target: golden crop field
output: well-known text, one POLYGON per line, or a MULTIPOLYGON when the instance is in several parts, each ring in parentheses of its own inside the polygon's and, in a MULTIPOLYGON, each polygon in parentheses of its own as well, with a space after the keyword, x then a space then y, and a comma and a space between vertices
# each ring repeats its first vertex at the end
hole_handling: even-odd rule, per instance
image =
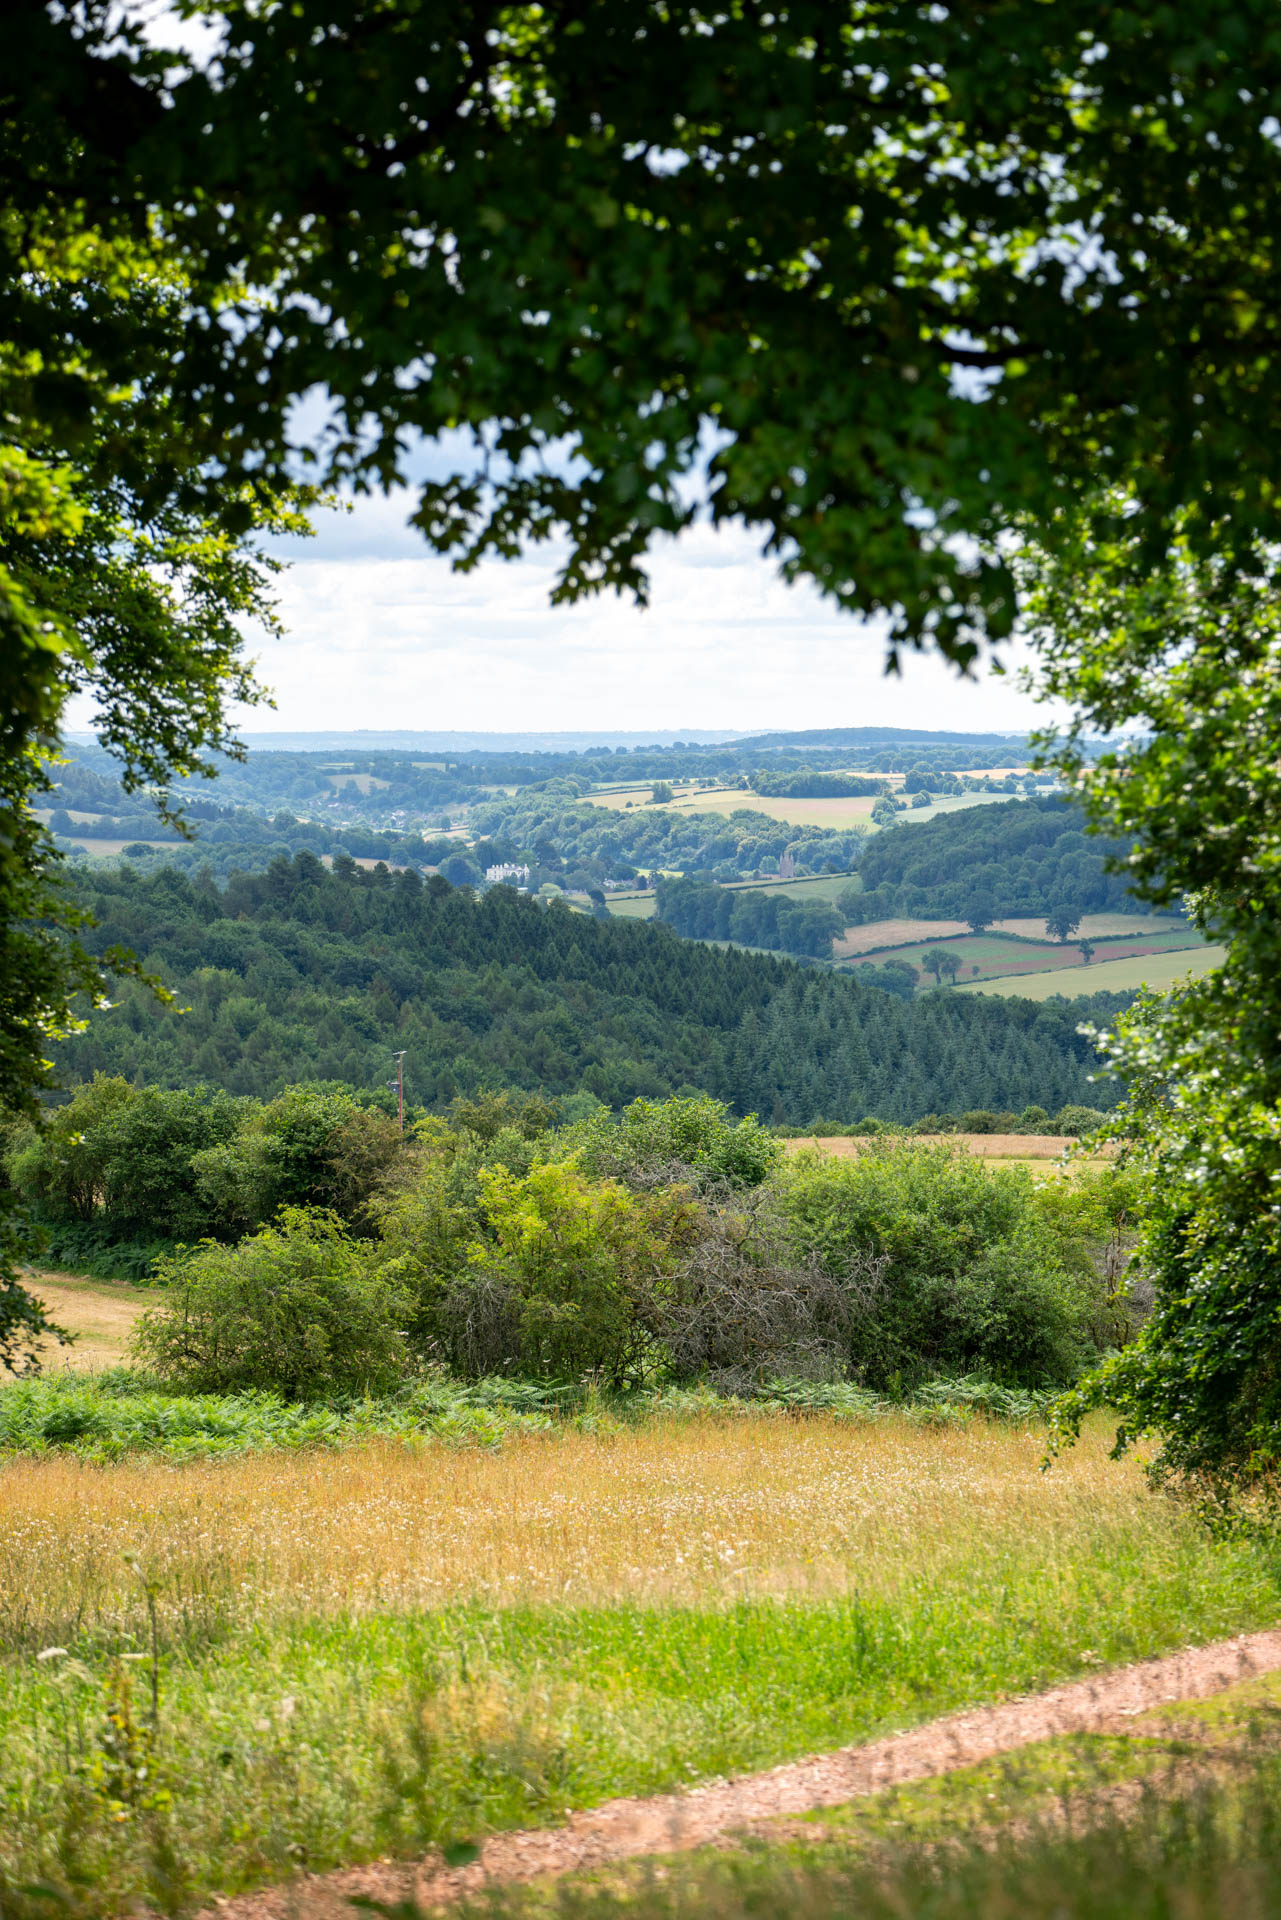
MULTIPOLYGON (((1054 1161, 1078 1144, 1073 1136, 993 1133, 956 1133, 912 1135, 914 1143, 929 1145, 943 1145, 968 1151, 984 1159, 1034 1161, 1054 1161)), ((840 1158, 852 1157, 865 1150, 872 1136, 834 1135, 788 1138, 783 1142, 785 1150, 792 1153, 808 1149, 840 1158)))
POLYGON ((870 817, 876 796, 797 798, 760 795, 738 789, 696 794, 691 800, 678 802, 676 810, 726 814, 745 809, 797 826, 811 825, 844 830, 861 827, 870 828, 870 817))

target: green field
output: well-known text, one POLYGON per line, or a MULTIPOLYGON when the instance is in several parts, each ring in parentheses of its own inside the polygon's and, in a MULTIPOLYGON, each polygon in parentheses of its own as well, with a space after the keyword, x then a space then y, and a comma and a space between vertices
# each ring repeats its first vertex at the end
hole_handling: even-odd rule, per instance
POLYGON ((1226 948, 1214 944, 1094 963, 1087 968, 1078 966, 965 982, 972 989, 1041 1000, 1061 994, 1070 997, 1086 993, 1133 991, 1143 985, 1162 991, 1189 974, 1201 974, 1220 964, 1226 956, 1226 948))
POLYGON ((652 889, 637 893, 605 895, 609 913, 616 916, 643 919, 652 919, 656 910, 656 900, 652 889))
POLYGON ((1044 1428, 1020 1423, 921 1423, 898 1411, 871 1422, 775 1414, 727 1419, 693 1412, 623 1427, 605 1421, 476 1446, 425 1441, 209 1461, 92 1463, 52 1451, 0 1465, 0 1886, 48 1886, 51 1913, 189 1912, 249 1885, 563 1819, 568 1810, 760 1768, 1098 1668, 1272 1622, 1279 1606, 1275 1559, 1260 1541, 1212 1539, 1190 1512, 1152 1498, 1137 1463, 1112 1461, 1103 1421, 1047 1475, 1044 1428))
POLYGON ((784 895, 803 900, 821 900, 833 902, 852 887, 861 890, 861 881, 857 873, 828 874, 784 880, 766 880, 730 883, 728 891, 759 892, 784 895))
POLYGON ((961 811, 977 806, 996 804, 1025 796, 1019 795, 980 793, 970 793, 959 796, 934 797, 929 808, 912 808, 909 804, 908 811, 896 815, 896 823, 916 824, 930 821, 943 814, 961 811))
MULTIPOLYGON (((817 900, 833 902, 846 890, 861 885, 857 874, 845 873, 836 875, 824 875, 786 880, 768 880, 730 884, 727 891, 756 891, 774 894, 782 894, 801 900, 817 900)), ((622 917, 652 919, 656 911, 656 901, 653 891, 606 895, 609 913, 622 917)))
MULTIPOLYGON (((728 798, 737 805, 750 804, 754 796, 736 788, 702 788, 692 783, 671 782, 674 798, 667 806, 690 810, 725 811, 722 807, 710 803, 728 798)), ((653 808, 651 796, 655 781, 597 788, 583 796, 583 803, 614 811, 653 808)))
MULTIPOLYGON (((1173 966, 1172 978, 1185 971, 1202 947, 1199 937, 1186 928, 1125 941, 1114 941, 1095 953, 1114 951, 1116 958, 1085 965, 1077 943, 1004 938, 994 933, 939 935, 907 945, 899 944, 861 950, 847 965, 881 964, 888 960, 902 960, 920 970, 931 947, 955 954, 962 964, 957 983, 984 982, 1007 978, 1020 981, 1052 975, 1062 980, 1071 974, 1072 982, 1057 989, 1068 993, 1102 990, 1091 983, 1106 968, 1139 968, 1136 979, 1153 977, 1152 969, 1173 966)), ((1008 991, 1022 993, 1022 985, 1010 985, 1008 991)), ((873 929, 858 929, 862 935, 873 929)))

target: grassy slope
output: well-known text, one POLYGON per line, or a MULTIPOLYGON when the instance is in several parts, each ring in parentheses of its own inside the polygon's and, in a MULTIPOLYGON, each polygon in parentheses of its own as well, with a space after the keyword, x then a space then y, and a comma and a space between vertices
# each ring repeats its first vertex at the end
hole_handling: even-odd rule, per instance
MULTIPOLYGON (((852 885, 857 885, 856 876, 847 874, 825 875, 784 881, 772 880, 742 883, 729 887, 730 891, 786 895, 799 900, 834 901, 852 885)), ((610 911, 623 917, 652 918, 657 907, 652 891, 638 894, 606 896, 610 911)))
MULTIPOLYGON (((1100 987, 1087 984, 1102 965, 1117 966, 1148 955, 1163 957, 1174 952, 1183 957, 1175 975, 1193 964, 1203 945, 1196 933, 1172 931, 1153 933, 1128 940, 1115 940, 1095 949, 1096 960, 1087 968, 1076 942, 1003 938, 993 934, 932 934, 929 938, 908 944, 897 943, 880 948, 859 945, 857 953, 851 953, 849 943, 842 945, 841 954, 859 964, 879 964, 889 959, 902 960, 922 970, 927 951, 939 946, 955 954, 962 964, 961 981, 1054 973, 1074 976, 1059 989, 1068 994, 1098 991, 1100 987)), ((909 923, 896 923, 898 932, 909 923)))
POLYGON ((155 1295, 140 1287, 36 1271, 26 1279, 30 1291, 43 1303, 56 1324, 76 1337, 73 1344, 67 1347, 54 1340, 44 1342, 40 1351, 44 1366, 52 1368, 69 1367, 79 1372, 118 1366, 124 1361, 134 1323, 155 1295))
POLYGON ((273 1456, 214 1465, 93 1467, 64 1458, 13 1461, 0 1472, 0 1781, 0 1871, 27 1882, 83 1874, 106 1910, 164 1882, 191 1897, 284 1874, 561 1816, 570 1807, 781 1760, 1111 1662, 1273 1620, 1279 1601, 1275 1564, 1258 1544, 1210 1541, 1186 1514, 1146 1495, 1137 1467, 1110 1462, 1101 1426, 1047 1476, 1041 1431, 771 1417, 728 1424, 709 1419, 525 1439, 498 1450, 371 1446, 335 1455, 273 1456), (161 1737, 147 1788, 173 1794, 161 1835, 142 1809, 113 1812, 105 1708, 144 1736, 147 1671, 116 1660, 148 1649, 145 1595, 123 1556, 132 1550, 158 1593, 161 1737))
POLYGON ((1224 947, 1206 944, 1195 950, 1176 950, 1125 959, 1095 961, 1087 968, 1079 966, 972 982, 969 989, 1043 1000, 1060 994, 1070 997, 1085 993, 1130 991, 1144 984, 1161 991, 1190 974, 1199 975, 1220 964, 1226 955, 1224 947))
POLYGON ((623 897, 606 895, 607 906, 611 914, 626 918, 648 919, 653 918, 656 911, 656 901, 653 891, 639 894, 630 894, 623 897))

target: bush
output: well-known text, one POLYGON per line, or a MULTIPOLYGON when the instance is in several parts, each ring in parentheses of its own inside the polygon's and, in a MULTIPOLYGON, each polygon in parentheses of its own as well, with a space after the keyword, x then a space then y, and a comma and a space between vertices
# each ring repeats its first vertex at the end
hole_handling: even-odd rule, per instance
POLYGON ((833 1277, 856 1276, 849 1365, 855 1378, 885 1389, 932 1374, 982 1373, 998 1381, 1033 1386, 1071 1381, 1096 1350, 1094 1328, 1104 1289, 1090 1257, 1087 1229, 1073 1217, 1043 1210, 1032 1179, 1021 1169, 990 1170, 974 1157, 950 1148, 871 1142, 852 1161, 837 1161, 814 1154, 800 1154, 785 1175, 782 1197, 798 1255, 816 1255, 833 1277))
POLYGON ((395 1120, 362 1102, 346 1088, 321 1083, 292 1086, 265 1105, 250 1105, 232 1137, 194 1156, 190 1168, 211 1230, 228 1239, 270 1221, 282 1207, 332 1210, 350 1223, 363 1224, 370 1198, 394 1168, 405 1143, 395 1120))
POLYGON ((689 1231, 693 1210, 682 1192, 638 1196, 613 1182, 590 1183, 571 1165, 543 1162, 521 1177, 500 1166, 481 1171, 482 1232, 466 1249, 466 1266, 441 1298, 437 1318, 440 1342, 452 1364, 468 1374, 511 1371, 568 1378, 598 1370, 614 1385, 643 1377, 655 1340, 651 1304, 672 1259, 673 1249, 689 1231))
POLYGON ((764 1187, 728 1206, 706 1205, 692 1212, 669 1282, 655 1295, 651 1319, 667 1373, 676 1381, 704 1380, 723 1392, 756 1391, 762 1382, 776 1379, 834 1381, 844 1372, 852 1310, 851 1287, 831 1276, 815 1258, 799 1261, 791 1255, 785 1223, 779 1216, 774 1193, 764 1187))
POLYGON ((1053 1124, 1053 1130, 1060 1134, 1075 1137, 1087 1135, 1099 1128, 1109 1116, 1101 1110, 1082 1105, 1068 1105, 1059 1110, 1053 1124))
POLYGON ((45 1224, 58 1228, 96 1226, 100 1241, 149 1241, 190 1239, 209 1230, 208 1216, 191 1175, 193 1158, 232 1138, 247 1104, 221 1092, 193 1092, 132 1085, 122 1077, 96 1074, 91 1082, 76 1089, 70 1101, 46 1115, 39 1129, 26 1123, 17 1129, 5 1160, 9 1180, 45 1224))
POLYGON ((562 1150, 574 1151, 584 1169, 593 1175, 619 1179, 632 1186, 645 1188, 684 1180, 702 1191, 714 1187, 749 1188, 762 1184, 780 1164, 779 1143, 751 1116, 736 1123, 723 1103, 701 1096, 655 1102, 640 1098, 624 1109, 616 1122, 606 1108, 561 1136, 562 1150))
POLYGON ((135 1354, 154 1374, 187 1390, 215 1392, 265 1388, 293 1398, 390 1389, 405 1372, 404 1297, 388 1272, 374 1270, 368 1249, 349 1238, 334 1215, 287 1208, 278 1223, 230 1248, 211 1241, 161 1264, 159 1277, 170 1293, 164 1305, 144 1313, 135 1335, 135 1354))

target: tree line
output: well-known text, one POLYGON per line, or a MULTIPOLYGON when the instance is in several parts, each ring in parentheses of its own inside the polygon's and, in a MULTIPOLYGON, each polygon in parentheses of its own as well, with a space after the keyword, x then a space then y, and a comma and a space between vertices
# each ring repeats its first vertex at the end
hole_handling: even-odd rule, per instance
POLYGON ((1059 795, 961 809, 920 824, 884 830, 868 842, 859 864, 859 887, 842 893, 838 905, 851 926, 900 917, 965 920, 978 930, 997 919, 1022 916, 1050 917, 1063 910, 1075 921, 1086 913, 1146 911, 1133 897, 1123 868, 1129 848, 1125 840, 1088 832, 1083 808, 1059 795))
POLYGON ((909 1003, 846 976, 781 959, 681 940, 667 927, 622 919, 598 919, 497 886, 479 898, 442 880, 337 861, 332 871, 306 852, 226 882, 165 870, 145 876, 129 868, 85 877, 77 895, 98 922, 85 937, 99 950, 126 943, 174 990, 177 1005, 163 1007, 139 980, 121 982, 110 1008, 86 1009, 86 1026, 56 1045, 63 1079, 87 1082, 96 1071, 169 1087, 210 1086, 263 1098, 303 1078, 369 1087, 386 1081, 391 1053, 405 1048, 412 1097, 431 1109, 496 1083, 562 1096, 584 1091, 610 1107, 697 1089, 772 1122, 870 1116, 907 1123, 928 1112, 1112 1103, 1090 1083, 1098 1061, 1077 1028, 1092 1009, 1109 1017, 1118 999, 1039 1004, 995 997, 930 995, 909 1003))
POLYGON ((676 870, 736 879, 767 864, 776 872, 779 857, 786 851, 794 856, 798 873, 845 872, 854 867, 865 837, 864 828, 840 830, 783 823, 751 807, 750 796, 729 815, 657 808, 608 809, 584 803, 585 784, 566 780, 549 783, 534 793, 477 804, 470 818, 480 834, 531 850, 543 861, 548 853, 570 866, 600 862, 607 877, 628 878, 640 871, 676 870))
POLYGON ((686 938, 732 941, 739 945, 830 960, 833 942, 844 931, 845 919, 829 901, 807 900, 784 893, 751 888, 732 889, 688 877, 662 879, 656 889, 656 917, 686 938))
POLYGON ((749 1391, 779 1379, 851 1380, 883 1391, 941 1374, 970 1374, 1030 1387, 1071 1380, 1116 1334, 1119 1314, 1098 1251, 1124 1204, 1124 1179, 1111 1171, 1050 1193, 1019 1170, 994 1171, 967 1155, 916 1143, 870 1141, 854 1162, 787 1154, 751 1117, 738 1121, 709 1098, 644 1101, 563 1124, 546 1103, 501 1092, 421 1123, 405 1136, 337 1089, 297 1088, 263 1108, 96 1081, 57 1130, 19 1138, 7 1160, 25 1195, 38 1190, 47 1219, 96 1207, 104 1232, 133 1220, 126 1188, 135 1179, 162 1207, 165 1186, 187 1185, 197 1204, 164 1217, 173 1229, 205 1228, 200 1245, 160 1255, 165 1297, 141 1322, 140 1358, 180 1390, 270 1390, 301 1398, 393 1388, 430 1361, 463 1377, 574 1381, 591 1372, 617 1388, 673 1379, 749 1391), (228 1192, 253 1205, 228 1216, 228 1192))

